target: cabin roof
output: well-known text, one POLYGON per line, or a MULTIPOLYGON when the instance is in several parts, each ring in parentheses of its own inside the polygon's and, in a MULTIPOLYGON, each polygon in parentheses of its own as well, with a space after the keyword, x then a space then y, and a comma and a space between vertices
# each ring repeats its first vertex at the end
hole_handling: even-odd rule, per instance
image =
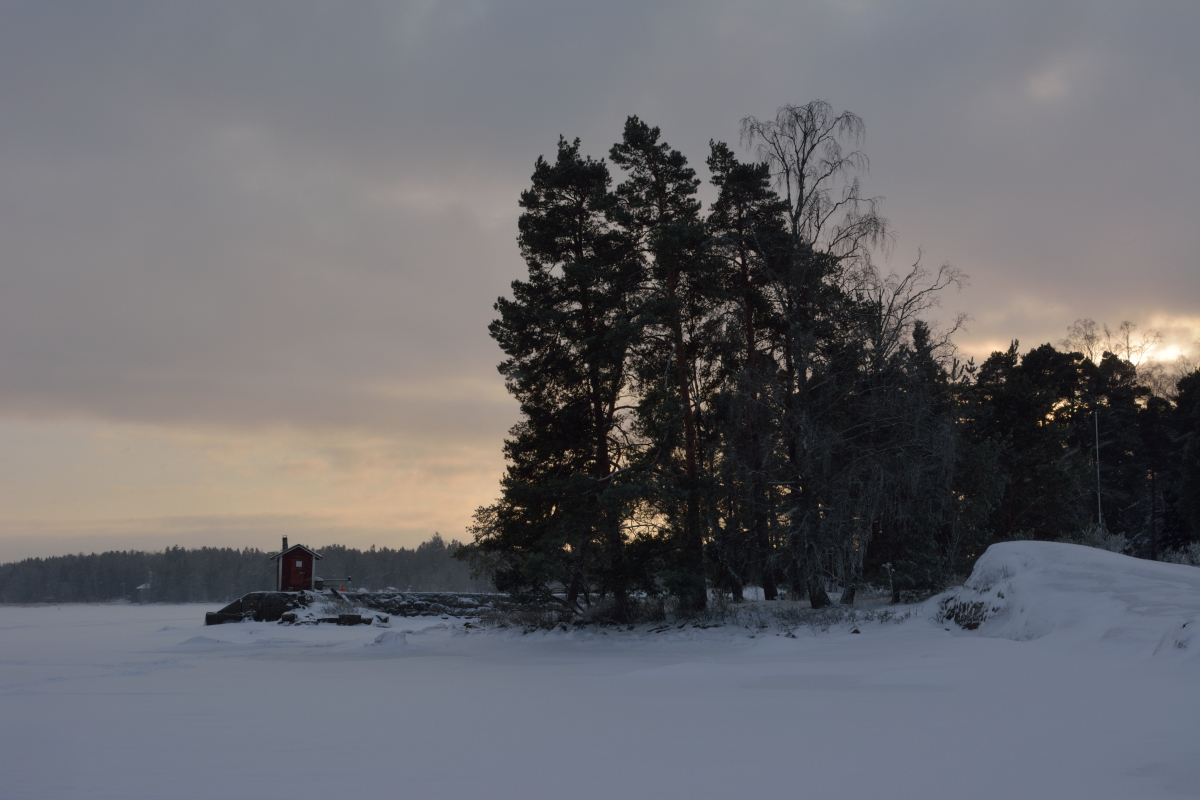
POLYGON ((301 544, 296 544, 278 553, 272 554, 269 558, 272 560, 279 558, 282 556, 295 550, 303 550, 313 555, 317 559, 323 559, 323 556, 317 552, 301 544))

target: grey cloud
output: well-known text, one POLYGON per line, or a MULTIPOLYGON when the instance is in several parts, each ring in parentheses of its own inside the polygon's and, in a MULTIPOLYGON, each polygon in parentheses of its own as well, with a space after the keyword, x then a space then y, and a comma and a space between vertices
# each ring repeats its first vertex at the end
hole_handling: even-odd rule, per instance
POLYGON ((0 7, 0 330, 0 413, 19 416, 78 415, 132 421, 236 425, 276 423, 498 437, 515 412, 496 392, 462 390, 464 377, 495 388, 497 352, 485 333, 492 302, 522 270, 515 246, 516 199, 538 154, 551 151, 558 133, 583 137, 585 149, 603 156, 629 113, 641 114, 702 167, 709 137, 735 141, 741 116, 771 114, 778 104, 824 97, 865 117, 873 172, 865 179, 902 235, 895 260, 910 259, 919 246, 972 272, 974 286, 946 305, 974 312, 971 336, 1052 341, 1076 315, 1110 319, 1200 307, 1200 154, 1200 65, 1192 41, 1200 16, 1196 5, 818 3, 803 5, 469 3, 380 5, 37 3, 0 7), (1026 295, 1066 312, 1058 322, 1038 313, 996 314, 1026 295))

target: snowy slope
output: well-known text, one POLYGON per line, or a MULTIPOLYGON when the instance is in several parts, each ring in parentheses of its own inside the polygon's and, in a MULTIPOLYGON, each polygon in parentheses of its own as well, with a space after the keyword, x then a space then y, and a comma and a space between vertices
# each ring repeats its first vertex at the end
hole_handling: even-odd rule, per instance
POLYGON ((907 621, 859 624, 860 635, 836 626, 826 633, 672 626, 659 633, 591 629, 528 634, 465 629, 457 620, 406 619, 390 628, 243 624, 204 628, 205 606, 0 607, 0 798, 71 800, 79 798, 490 798, 838 798, 1108 799, 1200 797, 1200 666, 1190 634, 1197 608, 1199 569, 1146 563, 1072 546, 1020 543, 991 549, 957 599, 988 604, 988 616, 975 631, 936 621, 941 601, 920 608, 907 621))
POLYGON ((930 602, 935 619, 948 618, 983 635, 1026 641, 1052 635, 1104 641, 1126 647, 1131 654, 1170 652, 1195 658, 1200 651, 1200 576, 1200 568, 1152 562, 1074 544, 1027 541, 994 544, 981 556, 964 586, 930 602))

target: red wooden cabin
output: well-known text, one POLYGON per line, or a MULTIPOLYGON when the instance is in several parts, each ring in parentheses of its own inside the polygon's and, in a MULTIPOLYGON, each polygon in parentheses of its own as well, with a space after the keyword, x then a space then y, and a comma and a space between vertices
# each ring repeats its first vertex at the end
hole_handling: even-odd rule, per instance
POLYGON ((319 553, 299 544, 289 547, 287 537, 283 537, 281 552, 270 557, 277 562, 277 572, 276 591, 293 591, 312 590, 315 576, 315 560, 324 558, 319 553))

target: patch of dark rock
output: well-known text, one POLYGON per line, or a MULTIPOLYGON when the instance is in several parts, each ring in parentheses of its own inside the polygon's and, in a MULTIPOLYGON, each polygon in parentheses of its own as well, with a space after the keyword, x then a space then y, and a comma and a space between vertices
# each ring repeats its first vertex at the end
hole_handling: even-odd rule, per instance
MULTIPOLYGON (((298 616, 294 611, 320 603, 328 605, 332 601, 344 607, 351 606, 385 614, 384 622, 389 617, 437 616, 448 618, 476 617, 483 613, 508 611, 520 606, 506 595, 432 592, 379 592, 343 593, 333 589, 322 592, 252 592, 217 611, 206 613, 206 624, 210 625, 249 620, 260 621, 280 621, 286 624, 298 624, 298 616)), ((328 618, 336 622, 338 617, 328 618)))
POLYGON ((951 621, 966 630, 976 630, 990 615, 987 603, 980 601, 971 602, 959 600, 955 598, 949 598, 942 603, 938 618, 943 621, 951 621))

